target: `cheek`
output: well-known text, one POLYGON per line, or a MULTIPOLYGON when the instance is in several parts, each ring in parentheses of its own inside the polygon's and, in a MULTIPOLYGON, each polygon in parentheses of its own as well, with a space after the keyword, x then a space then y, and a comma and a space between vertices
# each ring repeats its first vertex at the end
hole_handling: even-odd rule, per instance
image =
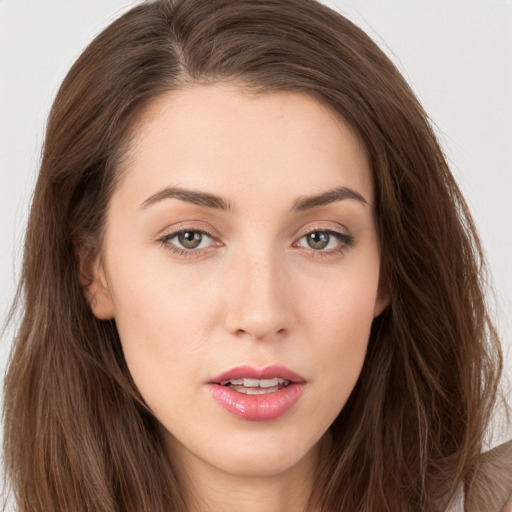
POLYGON ((377 297, 379 274, 379 260, 373 258, 363 266, 359 260, 357 265, 351 265, 331 275, 317 283, 305 282, 301 285, 302 291, 296 290, 303 298, 302 314, 304 323, 309 324, 319 333, 319 337, 335 344, 341 348, 356 343, 360 340, 367 341, 374 314, 377 297))
POLYGON ((208 319, 211 314, 211 296, 199 287, 188 287, 186 282, 167 279, 165 271, 154 266, 146 267, 139 265, 133 273, 119 267, 112 270, 112 281, 116 285, 111 289, 115 306, 115 318, 126 361, 133 379, 151 408, 154 397, 163 396, 169 393, 169 389, 182 383, 193 374, 200 371, 198 353, 204 349, 208 319))
POLYGON ((321 294, 310 295, 308 299, 307 318, 303 323, 308 326, 308 338, 314 341, 314 355, 320 366, 318 377, 318 384, 321 388, 320 396, 324 397, 324 401, 318 403, 319 412, 328 403, 332 413, 335 417, 344 405, 359 378, 366 354, 372 322, 377 289, 377 274, 367 280, 351 279, 339 280, 340 286, 330 286, 321 294))

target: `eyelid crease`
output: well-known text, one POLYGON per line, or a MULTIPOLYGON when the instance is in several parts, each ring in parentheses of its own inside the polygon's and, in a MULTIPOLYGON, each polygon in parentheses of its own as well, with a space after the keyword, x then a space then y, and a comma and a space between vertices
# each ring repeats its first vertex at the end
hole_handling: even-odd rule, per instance
POLYGON ((201 227, 201 225, 205 223, 201 221, 194 221, 194 224, 183 224, 162 230, 161 234, 157 235, 156 240, 158 240, 171 237, 187 231, 194 232, 209 236, 214 239, 219 239, 220 237, 219 233, 214 229, 210 227, 201 227))
POLYGON ((294 236, 297 240, 299 238, 315 232, 321 232, 330 233, 340 237, 349 238, 353 239, 353 235, 351 234, 351 230, 346 227, 338 222, 330 221, 332 220, 319 220, 307 223, 306 225, 295 231, 294 236))

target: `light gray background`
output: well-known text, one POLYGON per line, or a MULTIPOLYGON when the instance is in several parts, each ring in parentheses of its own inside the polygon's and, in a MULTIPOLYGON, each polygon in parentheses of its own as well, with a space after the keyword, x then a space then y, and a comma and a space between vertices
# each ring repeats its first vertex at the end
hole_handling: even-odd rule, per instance
MULTIPOLYGON (((512 378, 512 237, 512 160, 510 153, 512 132, 512 0, 339 0, 324 2, 339 10, 367 31, 385 50, 405 75, 437 127, 439 135, 454 172, 469 202, 481 234, 494 280, 498 303, 497 322, 504 341, 507 373, 512 378)), ((59 85, 70 66, 88 42, 107 24, 137 1, 120 0, 0 0, 0 323, 13 297, 20 269, 23 232, 40 156, 46 116, 59 85)), ((8 331, 0 341, 0 371, 2 375, 13 331, 8 331)))

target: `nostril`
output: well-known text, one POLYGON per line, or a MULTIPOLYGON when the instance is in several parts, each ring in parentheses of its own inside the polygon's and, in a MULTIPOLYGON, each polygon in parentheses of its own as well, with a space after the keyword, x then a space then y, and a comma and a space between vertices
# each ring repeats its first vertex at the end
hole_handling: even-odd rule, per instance
POLYGON ((276 337, 283 337, 287 332, 287 328, 281 328, 276 330, 275 329, 273 335, 271 330, 263 332, 257 332, 257 329, 238 329, 234 332, 235 336, 242 338, 244 337, 248 337, 256 339, 263 339, 276 337))

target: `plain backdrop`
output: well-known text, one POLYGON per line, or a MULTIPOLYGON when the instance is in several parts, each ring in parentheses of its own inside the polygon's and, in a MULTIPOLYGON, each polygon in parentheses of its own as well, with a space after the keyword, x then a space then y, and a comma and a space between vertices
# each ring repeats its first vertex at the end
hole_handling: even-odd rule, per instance
MULTIPOLYGON (((454 173, 471 207, 481 235, 494 281, 498 307, 495 313, 504 344, 507 374, 512 377, 512 172, 510 147, 512 143, 512 0, 340 0, 324 2, 340 11, 359 25, 385 50, 406 77, 432 119, 454 173)), ((91 39, 113 19, 138 2, 126 0, 0 0, 0 324, 4 319, 20 273, 23 234, 40 157, 46 117, 59 85, 73 62, 91 39)), ((8 329, 0 341, 0 371, 3 375, 13 331, 8 329)))

